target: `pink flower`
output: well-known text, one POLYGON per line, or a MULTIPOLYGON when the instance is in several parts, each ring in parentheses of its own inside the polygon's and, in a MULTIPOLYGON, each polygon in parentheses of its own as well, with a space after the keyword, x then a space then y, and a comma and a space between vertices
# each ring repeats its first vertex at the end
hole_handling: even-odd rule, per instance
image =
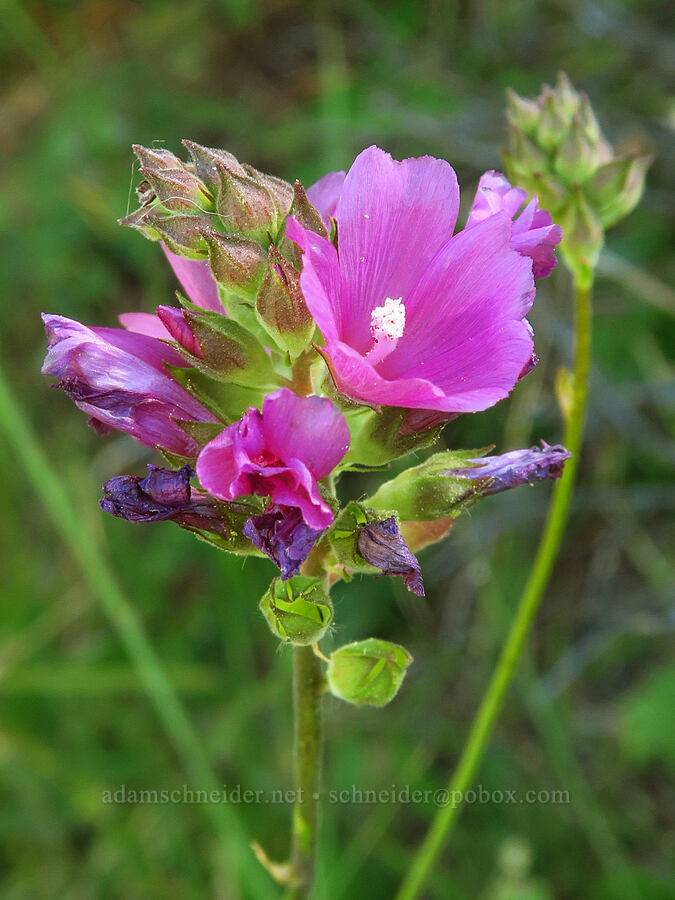
POLYGON ((553 223, 549 211, 538 209, 538 197, 533 197, 517 216, 528 196, 527 192, 519 187, 512 187, 504 175, 492 170, 482 174, 466 226, 467 229, 502 210, 513 220, 510 245, 514 250, 532 259, 533 272, 534 278, 547 277, 556 265, 555 248, 562 238, 562 229, 553 223))
MULTIPOLYGON (((532 332, 525 318, 534 298, 533 260, 511 244, 514 239, 525 241, 525 222, 512 225, 510 212, 503 207, 453 236, 459 205, 459 191, 454 171, 446 161, 426 157, 398 162, 381 150, 372 146, 358 156, 344 180, 335 208, 338 225, 338 247, 289 219, 286 234, 303 249, 302 290, 309 308, 326 342, 321 350, 339 390, 360 402, 455 413, 481 411, 507 396, 533 357, 532 332)), ((340 177, 336 172, 331 182, 311 188, 323 215, 332 210, 340 177)))
POLYGON ((227 500, 250 494, 270 497, 272 505, 299 508, 305 523, 312 528, 323 530, 333 522, 333 511, 319 491, 318 481, 329 474, 346 453, 350 439, 349 429, 342 413, 326 397, 299 397, 285 387, 264 398, 262 412, 252 406, 237 423, 227 427, 201 451, 197 463, 197 473, 201 486, 215 497, 227 500))
POLYGON ((177 420, 212 422, 219 421, 172 378, 164 363, 185 367, 185 360, 174 350, 156 338, 115 328, 90 328, 65 317, 43 314, 49 347, 42 369, 43 374, 57 376, 59 384, 80 409, 91 416, 90 423, 98 430, 104 432, 114 429, 128 433, 141 443, 152 448, 159 447, 186 457, 195 457, 200 446, 177 424, 177 420))

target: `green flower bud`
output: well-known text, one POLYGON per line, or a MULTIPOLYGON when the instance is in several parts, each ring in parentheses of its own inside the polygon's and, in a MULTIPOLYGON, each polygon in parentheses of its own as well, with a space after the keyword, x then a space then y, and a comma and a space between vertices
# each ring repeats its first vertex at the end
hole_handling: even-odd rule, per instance
POLYGON ((204 228, 201 233, 208 247, 210 268, 216 281, 227 290, 251 300, 256 296, 264 268, 267 256, 260 244, 245 238, 232 235, 226 235, 211 229, 204 228))
POLYGON ((476 479, 472 481, 447 474, 452 471, 474 465, 470 460, 481 455, 483 451, 447 451, 435 454, 419 466, 409 468, 393 479, 380 486, 376 493, 365 501, 365 505, 377 510, 396 510, 403 521, 429 521, 444 518, 455 518, 479 497, 488 479, 476 479))
POLYGON ((358 706, 366 705, 380 707, 387 705, 396 695, 406 674, 406 670, 413 660, 411 655, 400 645, 374 638, 370 638, 343 646, 331 654, 326 674, 330 691, 336 697, 358 706))
POLYGON ((642 194, 649 159, 645 157, 617 158, 602 132, 587 95, 575 91, 566 75, 560 73, 555 89, 545 86, 535 101, 525 100, 507 91, 506 110, 509 124, 510 148, 504 155, 506 173, 511 182, 538 196, 539 202, 563 228, 562 252, 569 267, 577 273, 595 266, 603 244, 604 229, 616 223, 633 209, 642 194))
POLYGON ((173 253, 192 259, 204 259, 207 254, 207 246, 202 234, 205 221, 205 216, 179 214, 170 216, 159 215, 154 212, 149 212, 143 222, 159 234, 160 238, 173 253))
POLYGON ((215 194, 220 186, 220 170, 222 166, 238 175, 244 175, 245 171, 233 154, 221 149, 204 147, 190 140, 181 141, 190 153, 195 173, 215 194))
POLYGON ((211 212, 214 208, 214 197, 197 177, 186 169, 164 169, 158 172, 154 172, 146 168, 141 168, 141 172, 146 178, 158 200, 166 210, 173 212, 193 214, 199 211, 211 212))
POLYGON ((325 590, 321 579, 302 575, 297 575, 286 581, 275 577, 260 602, 259 606, 273 634, 283 642, 299 645, 310 645, 318 642, 325 634, 333 618, 333 606, 329 595, 325 590))
POLYGON ((605 228, 614 224, 631 212, 642 196, 647 170, 652 161, 651 155, 642 157, 618 157, 598 168, 588 183, 586 191, 591 205, 596 211, 601 223, 605 228))
POLYGON ((288 352, 294 360, 309 346, 315 330, 315 324, 305 302, 300 285, 300 272, 281 255, 273 244, 269 248, 265 273, 256 300, 256 309, 259 320, 263 327, 281 349, 288 352))

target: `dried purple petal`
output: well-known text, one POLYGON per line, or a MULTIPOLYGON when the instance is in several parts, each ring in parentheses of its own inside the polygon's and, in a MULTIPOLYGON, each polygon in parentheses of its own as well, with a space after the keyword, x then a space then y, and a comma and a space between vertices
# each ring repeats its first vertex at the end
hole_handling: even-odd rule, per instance
POLYGON ((469 479, 491 479, 488 485, 480 492, 484 495, 495 494, 528 483, 549 479, 557 479, 562 475, 565 461, 571 457, 570 452, 561 445, 549 445, 542 440, 542 448, 534 447, 518 450, 495 456, 488 456, 471 460, 476 466, 448 471, 448 475, 469 479))
POLYGON ((299 508, 272 504, 263 514, 249 518, 242 529, 244 535, 276 564, 282 573, 282 581, 298 573, 318 537, 322 532, 307 525, 299 508))
POLYGON ((165 469, 149 464, 149 473, 144 479, 137 476, 116 476, 103 485, 103 497, 99 502, 102 509, 112 515, 137 523, 144 523, 171 520, 185 527, 221 534, 227 533, 227 529, 214 501, 200 492, 191 490, 190 478, 194 476, 193 470, 187 465, 178 470, 165 469))
POLYGON ((419 596, 424 596, 424 590, 419 562, 399 532, 394 516, 384 520, 371 522, 360 529, 357 542, 359 552, 369 564, 379 569, 385 574, 401 576, 408 589, 419 596))

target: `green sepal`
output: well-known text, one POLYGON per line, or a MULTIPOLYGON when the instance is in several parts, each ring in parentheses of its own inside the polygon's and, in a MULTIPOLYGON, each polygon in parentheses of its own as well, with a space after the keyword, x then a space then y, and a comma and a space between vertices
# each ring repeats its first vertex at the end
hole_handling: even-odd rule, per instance
POLYGON ((646 174, 652 160, 651 155, 641 157, 619 157, 599 167, 585 187, 585 192, 590 205, 605 228, 615 224, 630 213, 639 201, 643 193, 646 174))
POLYGON ((198 342, 204 358, 195 357, 179 345, 178 350, 196 368, 218 381, 230 382, 244 387, 273 388, 278 386, 279 379, 272 366, 269 356, 253 334, 237 322, 218 313, 210 312, 201 312, 196 314, 186 310, 184 315, 198 342))
POLYGON ((300 272, 280 254, 275 245, 270 245, 268 254, 267 263, 256 301, 256 313, 260 325, 282 351, 287 352, 293 360, 300 356, 309 346, 315 331, 315 323, 306 305, 300 286, 300 272))
POLYGON ((325 634, 333 619, 333 606, 329 595, 325 589, 322 579, 303 575, 296 575, 285 581, 275 578, 261 599, 259 607, 273 634, 283 642, 298 645, 308 645, 318 642, 325 634))
POLYGON ((340 699, 358 706, 384 707, 396 696, 407 670, 413 659, 406 649, 400 645, 375 638, 371 638, 343 646, 331 654, 326 674, 328 685, 332 694, 340 699))
POLYGON ((402 428, 411 410, 392 407, 383 407, 380 412, 362 407, 355 408, 349 403, 345 412, 351 435, 350 449, 338 467, 342 470, 360 470, 381 467, 385 464, 410 452, 428 447, 436 442, 445 423, 444 421, 408 434, 402 433, 402 428))
POLYGON ((201 446, 204 446, 216 437, 223 429, 225 423, 219 423, 174 419, 175 422, 191 437, 201 446))
POLYGON ((491 478, 467 479, 447 474, 452 470, 476 466, 471 460, 483 455, 487 450, 444 451, 433 455, 421 465, 408 469, 380 487, 373 496, 363 502, 366 506, 379 510, 396 510, 402 521, 429 521, 444 518, 454 519, 480 498, 484 489, 492 482, 491 478))
POLYGON ((358 549, 358 537, 360 529, 369 522, 387 517, 381 513, 367 507, 356 501, 350 501, 340 512, 330 529, 325 536, 331 548, 334 559, 338 566, 344 567, 352 572, 356 571, 365 572, 373 574, 379 572, 362 557, 358 549))

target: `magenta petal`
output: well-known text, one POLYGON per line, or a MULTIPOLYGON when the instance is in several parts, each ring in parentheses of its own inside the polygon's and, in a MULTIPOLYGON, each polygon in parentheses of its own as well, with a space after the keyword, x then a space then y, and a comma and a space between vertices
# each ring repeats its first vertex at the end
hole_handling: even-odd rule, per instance
POLYGON ((317 326, 326 340, 336 340, 342 326, 341 300, 342 294, 341 276, 337 252, 333 244, 328 240, 302 227, 293 216, 286 222, 286 236, 299 245, 303 253, 303 263, 301 277, 301 286, 307 306, 317 326))
POLYGON ((157 316, 170 338, 183 347, 194 357, 203 358, 202 351, 198 341, 186 319, 184 310, 178 308, 160 305, 157 309, 157 316))
POLYGON ((481 176, 475 196, 466 225, 467 228, 502 210, 506 212, 509 218, 513 219, 527 198, 527 193, 523 188, 513 187, 503 174, 490 170, 481 176))
MULTIPOLYGON (((551 216, 546 210, 538 209, 538 199, 534 196, 513 222, 511 242, 512 248, 521 254, 532 259, 533 274, 535 278, 547 277, 556 265, 555 248, 562 238, 562 229, 557 225, 553 224, 551 216)), ((472 207, 466 225, 467 230, 499 211, 503 211, 513 220, 527 199, 527 192, 520 187, 512 187, 504 175, 490 170, 481 177, 472 207)))
POLYGON ((323 478, 333 469, 346 453, 350 442, 350 433, 344 416, 329 399, 317 397, 299 397, 285 388, 265 397, 263 404, 263 418, 266 448, 280 459, 300 459, 317 479, 323 478))
POLYGON ((118 319, 124 328, 130 331, 159 339, 170 340, 171 336, 160 320, 157 315, 143 312, 131 312, 118 315, 118 319))
POLYGON ((326 174, 306 190, 308 198, 320 214, 327 225, 330 217, 335 217, 339 198, 346 176, 344 171, 334 171, 326 174))
POLYGON ((196 456, 197 444, 176 424, 175 419, 215 422, 215 418, 171 377, 163 362, 177 360, 178 365, 185 363, 171 347, 153 338, 119 329, 91 329, 75 321, 58 316, 44 315, 44 320, 49 342, 49 348, 42 371, 59 379, 59 383, 79 408, 95 420, 99 429, 106 428, 127 432, 142 443, 152 447, 159 446, 185 456, 196 456))
POLYGON ((195 305, 207 310, 218 312, 224 314, 224 310, 220 301, 217 284, 212 276, 208 260, 193 260, 182 257, 175 254, 162 244, 162 248, 175 274, 188 297, 195 305))
POLYGON ((343 284, 340 306, 342 314, 339 338, 364 354, 371 343, 370 312, 387 298, 407 297, 437 252, 452 235, 459 206, 459 191, 454 170, 445 160, 424 157, 396 161, 387 153, 374 146, 365 150, 358 156, 347 174, 337 209, 339 252, 343 284))

